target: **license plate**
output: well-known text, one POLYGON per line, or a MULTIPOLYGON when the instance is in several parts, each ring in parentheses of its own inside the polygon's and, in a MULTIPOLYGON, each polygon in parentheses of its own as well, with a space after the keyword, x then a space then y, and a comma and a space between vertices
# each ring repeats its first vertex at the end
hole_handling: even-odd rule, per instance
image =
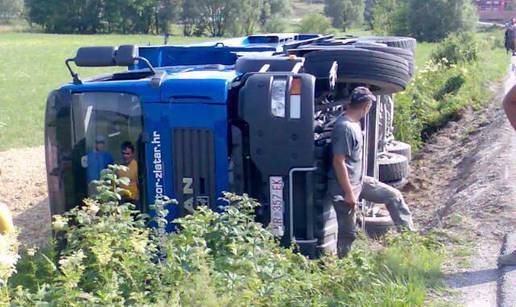
POLYGON ((284 200, 283 196, 284 184, 282 177, 274 176, 270 176, 270 199, 271 221, 271 225, 272 235, 280 237, 284 235, 284 221, 283 217, 284 211, 284 200))

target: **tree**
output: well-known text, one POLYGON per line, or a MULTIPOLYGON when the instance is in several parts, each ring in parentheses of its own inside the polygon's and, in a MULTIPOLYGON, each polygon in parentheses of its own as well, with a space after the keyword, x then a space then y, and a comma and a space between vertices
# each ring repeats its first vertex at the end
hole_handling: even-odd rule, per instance
POLYGON ((376 0, 365 0, 364 20, 369 29, 372 29, 373 27, 373 11, 375 4, 376 0))
POLYGON ((361 24, 364 19, 365 4, 364 0, 325 0, 325 4, 324 11, 326 15, 332 19, 332 25, 337 28, 343 29, 345 31, 350 27, 357 24, 361 24))
POLYGON ((266 24, 270 19, 279 18, 285 18, 292 14, 292 10, 290 0, 266 0, 262 7, 262 11, 261 22, 262 26, 266 24))
POLYGON ((344 1, 347 1, 345 0, 325 0, 324 12, 326 16, 330 17, 332 20, 332 25, 337 28, 342 28, 344 23, 344 18, 343 14, 344 6, 344 1))
MULTIPOLYGON (((183 26, 183 33, 188 36, 193 35, 202 35, 206 33, 212 36, 239 35, 249 35, 254 33, 260 28, 264 28, 268 21, 279 16, 284 17, 288 15, 290 11, 290 4, 289 0, 183 0, 181 19, 183 26)), ((278 29, 278 22, 274 25, 278 29)))
POLYGON ((331 24, 330 20, 326 17, 322 15, 317 13, 313 13, 305 16, 301 21, 299 27, 299 33, 319 33, 323 34, 328 32, 331 28, 331 24))
POLYGON ((10 20, 15 19, 20 17, 23 11, 23 4, 24 6, 23 0, 0 0, 0 22, 6 22, 10 20))
POLYGON ((264 0, 240 0, 238 10, 233 13, 231 18, 230 27, 229 31, 231 35, 250 35, 254 33, 260 24, 263 13, 263 11, 270 8, 268 1, 264 0))
POLYGON ((410 35, 410 32, 408 28, 408 19, 407 21, 408 13, 407 0, 376 0, 372 9, 372 26, 375 33, 382 35, 410 35))
POLYGON ((172 24, 179 21, 182 11, 183 4, 183 0, 159 0, 156 13, 156 28, 162 33, 170 33, 170 28, 172 24))
POLYGON ((138 1, 132 0, 70 0, 66 1, 52 0, 26 0, 27 18, 30 23, 34 23, 42 25, 47 32, 66 33, 150 33, 155 27, 156 20, 155 16, 158 8, 159 0, 142 0, 138 1))
POLYGON ((408 13, 407 20, 411 34, 418 39, 426 41, 438 41, 443 39, 453 32, 460 32, 473 30, 478 19, 475 8, 471 0, 428 0, 424 1, 412 0, 408 0, 408 13))
MULTIPOLYGON (((200 10, 197 5, 197 1, 193 0, 188 0, 183 2, 181 15, 181 19, 183 26, 183 34, 186 36, 193 36, 196 31, 196 29, 199 25, 199 23, 202 19, 200 10)), ((201 33, 205 31, 203 26, 201 33)))
POLYGON ((428 0, 424 1, 414 0, 377 0, 373 12, 373 28, 376 33, 383 34, 412 36, 422 41, 439 41, 447 37, 450 33, 459 32, 472 31, 478 18, 473 3, 469 0, 428 0))

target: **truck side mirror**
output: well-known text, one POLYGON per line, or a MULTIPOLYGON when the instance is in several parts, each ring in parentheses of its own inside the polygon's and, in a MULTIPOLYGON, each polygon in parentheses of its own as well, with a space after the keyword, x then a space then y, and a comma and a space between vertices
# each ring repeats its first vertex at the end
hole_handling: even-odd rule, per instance
POLYGON ((139 55, 138 47, 135 45, 122 45, 118 47, 118 49, 115 54, 114 61, 115 62, 117 66, 129 66, 137 64, 139 55))
POLYGON ((115 48, 111 46, 98 46, 94 47, 83 47, 79 48, 75 57, 73 60, 77 66, 82 67, 95 67, 110 66, 114 66, 115 64, 114 58, 115 48))
POLYGON ((74 84, 82 84, 82 82, 79 78, 78 74, 72 70, 69 63, 73 61, 77 67, 95 67, 118 66, 131 66, 138 63, 138 60, 143 61, 154 76, 156 72, 148 60, 139 56, 139 51, 137 45, 122 45, 117 48, 110 46, 80 47, 77 52, 75 58, 66 60, 65 63, 73 79, 74 84))

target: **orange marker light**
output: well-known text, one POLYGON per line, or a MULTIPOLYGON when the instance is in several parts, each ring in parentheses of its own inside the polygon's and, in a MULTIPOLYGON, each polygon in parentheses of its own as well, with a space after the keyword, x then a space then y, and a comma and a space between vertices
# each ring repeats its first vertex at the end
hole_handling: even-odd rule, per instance
POLYGON ((299 78, 293 78, 291 83, 290 94, 291 95, 301 95, 301 79, 299 78))

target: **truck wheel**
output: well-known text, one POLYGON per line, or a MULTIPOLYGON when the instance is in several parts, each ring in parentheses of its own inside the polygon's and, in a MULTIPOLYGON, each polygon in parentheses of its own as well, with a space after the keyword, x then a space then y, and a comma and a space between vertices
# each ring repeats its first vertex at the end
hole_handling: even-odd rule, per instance
POLYGON ((408 159, 404 156, 398 154, 392 153, 387 153, 380 154, 378 159, 379 171, 379 180, 385 183, 389 182, 398 181, 408 177, 409 169, 408 159))
POLYGON ((314 172, 315 178, 315 183, 318 185, 323 185, 315 188, 320 192, 326 192, 326 191, 328 164, 329 155, 328 154, 328 146, 326 145, 324 146, 315 146, 315 164, 318 169, 314 172))
POLYGON ((417 43, 416 39, 409 37, 401 37, 393 36, 379 37, 371 36, 369 37, 362 37, 358 40, 365 41, 373 41, 379 43, 385 44, 390 47, 395 47, 410 50, 415 56, 417 43))
POLYGON ((395 47, 383 46, 369 43, 369 42, 364 43, 360 41, 353 45, 358 48, 383 52, 397 56, 402 58, 406 60, 409 66, 409 74, 411 77, 414 75, 415 67, 414 57, 412 51, 406 49, 395 47))
POLYGON ((386 234, 390 229, 394 230, 395 226, 392 220, 388 215, 383 217, 364 217, 365 231, 368 236, 372 238, 378 238, 386 234))
POLYGON ((407 178, 403 178, 403 179, 397 181, 385 182, 384 183, 399 190, 403 189, 406 185, 408 183, 408 179, 407 178))
POLYGON ((377 95, 390 94, 402 91, 405 89, 411 78, 409 72, 409 66, 406 60, 397 56, 379 51, 363 49, 352 47, 326 47, 322 46, 319 50, 308 53, 305 57, 305 72, 313 75, 317 78, 326 78, 330 68, 336 60, 338 64, 338 82, 356 84, 362 84, 369 85, 371 90, 377 95))
POLYGON ((393 140, 386 145, 386 150, 389 152, 398 154, 404 156, 410 161, 411 159, 411 147, 409 144, 402 142, 394 140, 393 140))

